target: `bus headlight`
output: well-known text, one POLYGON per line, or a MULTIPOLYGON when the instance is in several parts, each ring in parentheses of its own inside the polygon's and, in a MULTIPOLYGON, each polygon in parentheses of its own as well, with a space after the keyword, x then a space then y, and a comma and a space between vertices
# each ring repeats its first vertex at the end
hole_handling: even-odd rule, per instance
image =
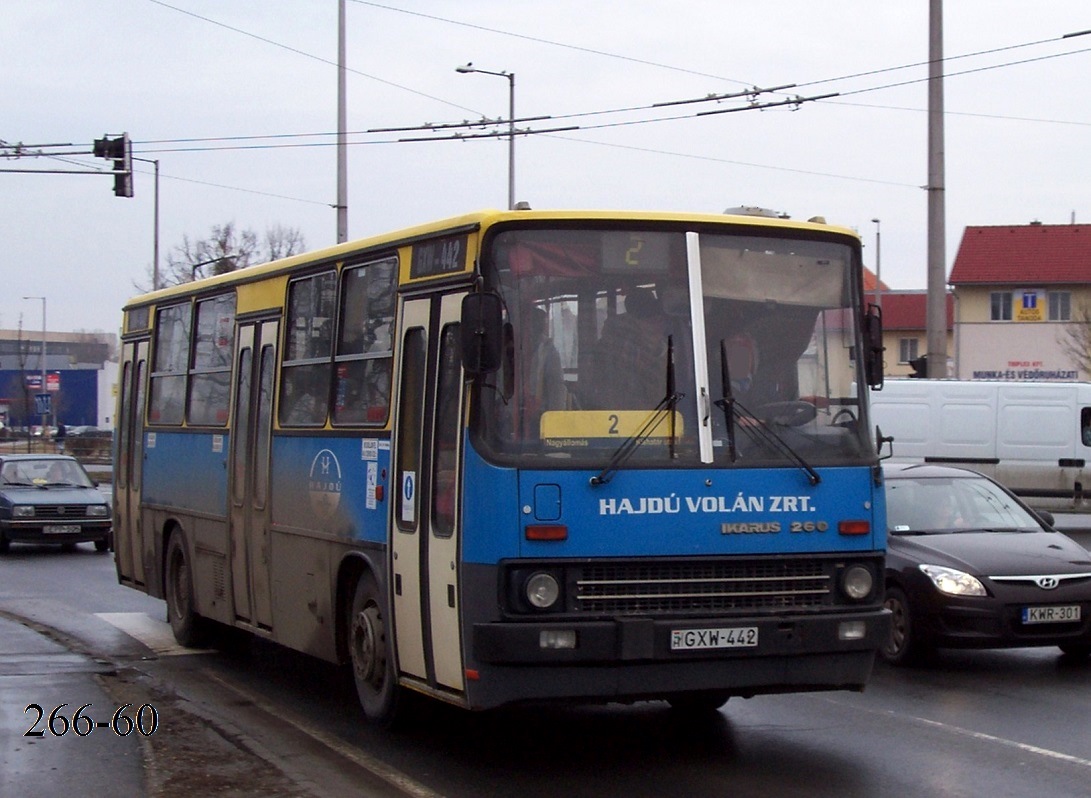
POLYGON ((841 577, 841 589, 847 597, 855 601, 863 600, 871 593, 874 587, 874 577, 870 569, 862 565, 852 565, 844 570, 841 577))
POLYGON ((524 588, 527 601, 532 606, 538 609, 548 609, 556 603, 560 596, 560 586, 557 580, 552 574, 544 572, 535 572, 524 582, 524 588))

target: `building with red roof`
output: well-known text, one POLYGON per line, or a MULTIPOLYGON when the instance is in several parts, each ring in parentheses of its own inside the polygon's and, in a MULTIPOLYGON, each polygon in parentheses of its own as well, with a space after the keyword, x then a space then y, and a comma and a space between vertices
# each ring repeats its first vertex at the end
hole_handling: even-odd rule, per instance
POLYGON ((1078 355, 1091 344, 1088 309, 1091 305, 1091 224, 1047 225, 1035 222, 1028 225, 966 227, 948 281, 955 293, 955 375, 963 379, 1066 380, 1090 379, 1091 354, 1078 355))
MULTIPOLYGON (((910 362, 927 352, 927 292, 923 290, 888 290, 884 284, 882 291, 875 292, 873 279, 870 287, 865 273, 865 290, 869 302, 880 305, 882 311, 885 353, 884 374, 889 377, 905 377, 913 371, 910 362)), ((948 370, 953 376, 953 342, 954 302, 952 294, 947 293, 946 329, 947 333, 948 370)))

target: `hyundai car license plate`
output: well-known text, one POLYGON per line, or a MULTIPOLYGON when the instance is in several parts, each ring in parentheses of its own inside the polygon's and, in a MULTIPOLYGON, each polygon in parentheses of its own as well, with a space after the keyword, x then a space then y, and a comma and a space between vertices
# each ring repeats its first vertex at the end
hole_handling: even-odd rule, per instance
POLYGON ((758 627, 730 627, 726 628, 671 630, 671 650, 694 650, 751 647, 756 647, 758 643, 758 627))
POLYGON ((1024 607, 1022 611, 1022 624, 1062 623, 1079 622, 1081 618, 1081 605, 1066 605, 1064 606, 1044 606, 1024 607))

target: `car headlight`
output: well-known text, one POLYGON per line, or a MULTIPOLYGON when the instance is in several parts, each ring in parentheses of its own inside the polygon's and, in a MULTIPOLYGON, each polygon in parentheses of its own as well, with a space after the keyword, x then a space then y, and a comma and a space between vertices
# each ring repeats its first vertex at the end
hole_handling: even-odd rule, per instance
POLYGON ((950 568, 934 565, 923 564, 919 566, 921 571, 927 575, 938 590, 946 594, 960 596, 986 596, 987 592, 983 584, 975 577, 965 572, 950 568))
POLYGON ((86 514, 90 517, 107 517, 109 514, 109 509, 107 505, 90 505, 86 514))
POLYGON ((556 578, 551 574, 544 572, 536 572, 527 579, 524 585, 526 598, 530 605, 538 609, 548 609, 556 603, 560 595, 560 587, 556 578))
POLYGON ((30 518, 35 516, 35 508, 31 505, 16 505, 12 507, 13 517, 18 518, 30 518))

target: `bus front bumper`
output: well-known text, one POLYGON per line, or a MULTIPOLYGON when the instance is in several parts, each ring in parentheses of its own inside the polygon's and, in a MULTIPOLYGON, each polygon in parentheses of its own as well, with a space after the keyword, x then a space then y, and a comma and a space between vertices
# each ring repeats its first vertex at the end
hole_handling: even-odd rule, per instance
POLYGON ((720 697, 828 690, 863 690, 871 674, 878 648, 889 634, 890 613, 878 607, 866 611, 786 619, 724 618, 663 621, 641 618, 624 618, 578 623, 496 623, 475 625, 473 632, 471 675, 466 687, 470 706, 483 709, 509 704, 568 699, 592 703, 658 700, 708 693, 720 697), (708 630, 741 629, 757 627, 757 645, 719 648, 677 648, 680 632, 707 632, 682 637, 682 642, 710 642, 708 630), (574 648, 545 647, 565 638, 555 633, 567 630, 576 631, 574 648))
POLYGON ((889 612, 877 607, 862 611, 784 618, 745 617, 659 620, 650 618, 629 617, 592 621, 561 619, 551 621, 482 623, 473 626, 473 658, 482 664, 526 665, 575 663, 674 662, 715 659, 745 659, 858 651, 876 651, 889 635, 889 612))

